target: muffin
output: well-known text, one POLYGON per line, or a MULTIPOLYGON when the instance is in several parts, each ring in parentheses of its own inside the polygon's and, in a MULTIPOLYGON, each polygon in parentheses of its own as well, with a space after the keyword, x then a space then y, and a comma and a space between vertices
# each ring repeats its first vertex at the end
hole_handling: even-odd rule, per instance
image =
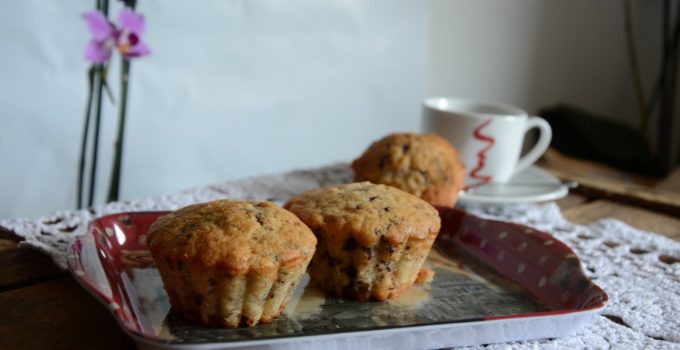
POLYGON ((219 200, 189 206, 161 217, 151 225, 148 237, 149 248, 161 276, 173 309, 188 319, 211 325, 233 328, 243 324, 251 327, 259 322, 266 323, 282 313, 294 290, 301 279, 315 251, 316 239, 313 233, 294 215, 270 202, 256 202, 219 200))
POLYGON ((465 167, 461 160, 459 152, 451 146, 447 140, 435 134, 398 133, 389 135, 372 143, 364 153, 357 159, 353 161, 352 166, 355 176, 354 181, 366 181, 393 186, 419 197, 433 205, 447 206, 452 207, 457 200, 459 192, 464 186, 464 179, 465 167))
POLYGON ((426 202, 397 188, 364 182, 312 190, 301 194, 290 200, 285 207, 298 216, 314 233, 318 239, 317 249, 308 270, 311 278, 311 283, 330 295, 363 301, 371 299, 384 300, 393 298, 413 285, 440 229, 440 219, 436 210, 426 202))

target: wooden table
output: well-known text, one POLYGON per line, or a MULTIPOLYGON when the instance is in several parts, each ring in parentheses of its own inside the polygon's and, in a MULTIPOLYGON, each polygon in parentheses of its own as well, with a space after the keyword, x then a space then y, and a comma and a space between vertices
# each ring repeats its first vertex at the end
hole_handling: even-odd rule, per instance
MULTIPOLYGON (((48 256, 34 250, 16 246, 20 239, 0 227, 0 313, 0 349, 135 349, 135 344, 118 326, 106 308, 85 292, 68 273, 60 270, 53 264, 48 256)), ((577 181, 582 185, 568 196, 557 202, 566 218, 577 224, 587 224, 603 218, 615 218, 641 229, 654 232, 680 241, 680 167, 665 179, 645 178, 619 172, 601 165, 568 158, 550 150, 538 164, 562 179, 577 181)), ((611 322, 622 322, 615 318, 611 318, 611 322)))

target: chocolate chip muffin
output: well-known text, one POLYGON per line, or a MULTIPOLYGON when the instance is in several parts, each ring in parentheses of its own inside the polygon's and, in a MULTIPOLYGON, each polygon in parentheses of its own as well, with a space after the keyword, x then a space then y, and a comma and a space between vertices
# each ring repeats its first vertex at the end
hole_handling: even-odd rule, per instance
POLYGON ((148 237, 148 244, 170 300, 173 310, 191 320, 199 321, 205 324, 233 328, 242 324, 253 326, 259 322, 266 323, 282 313, 294 290, 301 279, 315 251, 316 239, 312 232, 294 215, 270 202, 255 202, 221 200, 189 206, 159 218, 151 226, 148 237))
POLYGON ((352 163, 356 181, 366 181, 393 186, 419 197, 433 205, 448 206, 453 206, 457 200, 459 192, 464 186, 464 179, 465 167, 462 162, 458 151, 451 146, 447 140, 435 134, 398 133, 389 135, 371 144, 365 152, 352 163))
POLYGON ((426 202, 397 188, 364 182, 312 190, 301 194, 288 202, 285 207, 295 214, 314 232, 318 241, 317 250, 308 269, 312 284, 332 295, 363 301, 371 299, 382 300, 393 298, 413 285, 435 239, 440 229, 440 219, 436 210, 426 202))

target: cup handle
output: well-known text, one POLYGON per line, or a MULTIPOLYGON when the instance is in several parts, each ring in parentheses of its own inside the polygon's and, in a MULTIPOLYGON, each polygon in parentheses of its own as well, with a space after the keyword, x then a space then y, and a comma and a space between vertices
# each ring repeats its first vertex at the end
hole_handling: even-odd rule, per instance
POLYGON ((549 123, 542 118, 538 117, 529 117, 525 129, 524 133, 533 128, 538 128, 540 132, 538 140, 532 149, 523 157, 518 161, 512 174, 516 174, 523 170, 538 160, 538 159, 547 149, 549 147, 552 135, 552 131, 549 123))

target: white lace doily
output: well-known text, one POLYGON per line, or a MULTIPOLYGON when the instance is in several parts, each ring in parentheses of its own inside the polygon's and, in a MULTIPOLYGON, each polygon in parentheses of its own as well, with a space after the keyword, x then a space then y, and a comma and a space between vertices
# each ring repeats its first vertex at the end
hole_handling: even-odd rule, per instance
MULTIPOLYGON (((576 225, 563 218, 557 205, 550 203, 541 205, 521 205, 488 207, 470 206, 466 209, 480 216, 522 223, 552 234, 572 248, 578 255, 588 276, 608 293, 610 301, 604 312, 578 334, 557 339, 496 344, 465 348, 470 349, 599 349, 607 348, 636 349, 648 348, 665 349, 680 349, 680 243, 658 235, 633 228, 617 220, 606 219, 587 226, 576 225)), ((125 211, 172 210, 194 203, 222 198, 268 200, 281 204, 296 194, 313 188, 351 181, 351 171, 346 163, 313 170, 296 171, 280 175, 259 177, 186 191, 176 194, 153 197, 139 200, 111 203, 93 210, 63 211, 34 220, 22 219, 0 220, 0 225, 26 239, 21 244, 37 248, 49 254, 61 268, 66 268, 66 251, 75 236, 85 233, 89 220, 102 215, 125 211)))

